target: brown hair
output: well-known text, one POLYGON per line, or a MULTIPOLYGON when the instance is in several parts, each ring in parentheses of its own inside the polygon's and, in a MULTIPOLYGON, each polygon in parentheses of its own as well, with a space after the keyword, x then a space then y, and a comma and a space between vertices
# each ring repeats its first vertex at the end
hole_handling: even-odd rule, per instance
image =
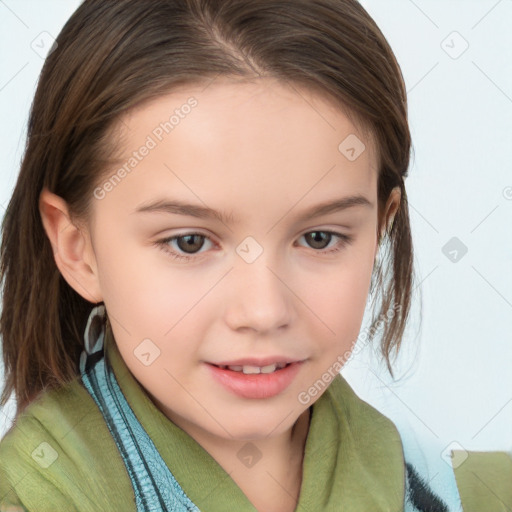
POLYGON ((14 390, 17 405, 16 418, 43 390, 59 387, 79 374, 78 360, 83 347, 83 332, 92 304, 75 292, 61 276, 39 214, 39 196, 44 186, 67 202, 72 220, 88 219, 94 191, 112 162, 114 126, 128 110, 183 85, 207 83, 221 75, 240 80, 264 76, 304 86, 334 100, 351 119, 370 129, 376 140, 379 158, 378 181, 379 217, 393 186, 401 189, 401 204, 387 238, 392 263, 375 267, 371 287, 381 289, 380 315, 394 309, 396 313, 385 325, 380 348, 392 375, 389 358, 393 348, 398 352, 409 312, 413 273, 413 255, 404 179, 407 175, 411 142, 407 116, 406 90, 401 70, 387 41, 371 17, 356 0, 155 0, 148 3, 137 0, 84 0, 57 37, 57 48, 46 57, 29 116, 27 140, 20 172, 3 221, 0 255, 0 281, 3 285, 3 308, 0 320, 6 383, 0 401, 3 406, 14 390))

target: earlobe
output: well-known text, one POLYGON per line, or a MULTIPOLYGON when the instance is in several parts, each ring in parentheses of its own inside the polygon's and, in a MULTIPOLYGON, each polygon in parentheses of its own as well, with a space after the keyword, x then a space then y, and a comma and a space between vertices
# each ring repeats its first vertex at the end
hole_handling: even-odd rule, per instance
POLYGON ((44 229, 51 244, 56 265, 64 278, 71 287, 85 299, 93 303, 102 302, 102 298, 92 248, 89 242, 90 238, 84 236, 82 230, 73 223, 70 218, 67 203, 60 197, 44 188, 40 194, 39 203, 39 209, 44 229))

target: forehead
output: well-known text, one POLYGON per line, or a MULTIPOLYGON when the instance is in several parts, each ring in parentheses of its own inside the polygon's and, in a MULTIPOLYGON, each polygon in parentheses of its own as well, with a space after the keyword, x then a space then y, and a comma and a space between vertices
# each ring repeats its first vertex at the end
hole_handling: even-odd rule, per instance
POLYGON ((218 123, 219 118, 223 121, 222 126, 217 123, 218 129, 229 125, 238 131, 242 128, 246 130, 253 128, 258 131, 265 126, 267 133, 274 127, 281 127, 287 131, 282 136, 290 138, 295 134, 312 137, 315 132, 322 136, 327 130, 336 133, 338 138, 345 133, 354 134, 364 141, 368 150, 375 154, 373 133, 363 127, 359 120, 355 120, 344 105, 316 89, 267 77, 256 79, 231 79, 227 77, 221 77, 202 84, 179 85, 171 92, 145 102, 122 116, 118 125, 118 132, 129 142, 133 143, 137 136, 136 129, 138 125, 143 132, 147 132, 155 121, 168 121, 175 112, 172 131, 186 118, 191 116, 194 128, 205 127, 208 121, 218 123), (195 103, 195 107, 189 108, 191 100, 195 103), (294 124, 298 120, 303 121, 300 126, 294 124))
POLYGON ((111 196, 123 197, 125 203, 141 202, 167 195, 206 201, 213 207, 217 205, 225 209, 223 203, 230 200, 235 212, 237 206, 258 208, 257 196, 291 205, 302 198, 306 207, 317 199, 323 201, 331 191, 334 197, 365 192, 368 197, 376 189, 377 159, 373 141, 366 133, 362 133, 336 104, 307 89, 266 78, 242 82, 218 78, 208 85, 182 87, 143 104, 123 117, 119 126, 121 157, 113 171, 132 160, 133 167, 111 196), (135 157, 146 146, 144 158, 135 157))

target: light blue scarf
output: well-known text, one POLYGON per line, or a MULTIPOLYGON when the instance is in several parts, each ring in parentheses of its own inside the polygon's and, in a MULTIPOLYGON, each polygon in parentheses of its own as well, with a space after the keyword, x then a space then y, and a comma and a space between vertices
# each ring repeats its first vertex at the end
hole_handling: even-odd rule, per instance
POLYGON ((141 512, 162 512, 166 511, 187 512, 199 512, 198 508, 191 502, 170 471, 150 438, 137 419, 122 392, 112 370, 105 362, 103 346, 105 333, 103 319, 105 312, 104 304, 93 309, 84 334, 85 349, 80 358, 80 369, 83 383, 97 404, 116 443, 128 471, 135 494, 137 510, 141 512))

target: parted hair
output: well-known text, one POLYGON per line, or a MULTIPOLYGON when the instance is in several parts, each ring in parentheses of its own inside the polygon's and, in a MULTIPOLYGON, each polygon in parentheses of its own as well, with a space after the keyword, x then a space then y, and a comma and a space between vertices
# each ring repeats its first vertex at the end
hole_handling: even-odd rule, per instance
MULTIPOLYGON (((16 416, 43 391, 62 386, 79 374, 79 356, 83 348, 83 331, 93 305, 66 283, 56 265, 51 245, 44 230, 39 209, 39 196, 44 187, 66 200, 72 220, 89 219, 94 190, 104 179, 116 154, 114 126, 131 109, 181 86, 207 84, 221 75, 240 81, 264 76, 303 87, 331 99, 353 122, 373 134, 378 152, 378 187, 379 219, 392 189, 400 186, 401 200, 394 221, 380 245, 384 252, 372 273, 371 294, 376 291, 372 323, 386 315, 378 348, 392 376, 391 356, 398 353, 410 310, 413 275, 413 253, 407 197, 404 185, 410 161, 411 139, 408 122, 406 90, 401 70, 388 42, 372 18, 356 0, 129 0, 85 0, 67 21, 45 61, 30 110, 26 143, 19 174, 3 220, 0 254, 0 282, 2 289, 2 309, 0 323, 5 379, 0 405, 5 405, 13 392, 17 403, 16 416)), ((370 328, 370 341, 380 329, 370 328)))

